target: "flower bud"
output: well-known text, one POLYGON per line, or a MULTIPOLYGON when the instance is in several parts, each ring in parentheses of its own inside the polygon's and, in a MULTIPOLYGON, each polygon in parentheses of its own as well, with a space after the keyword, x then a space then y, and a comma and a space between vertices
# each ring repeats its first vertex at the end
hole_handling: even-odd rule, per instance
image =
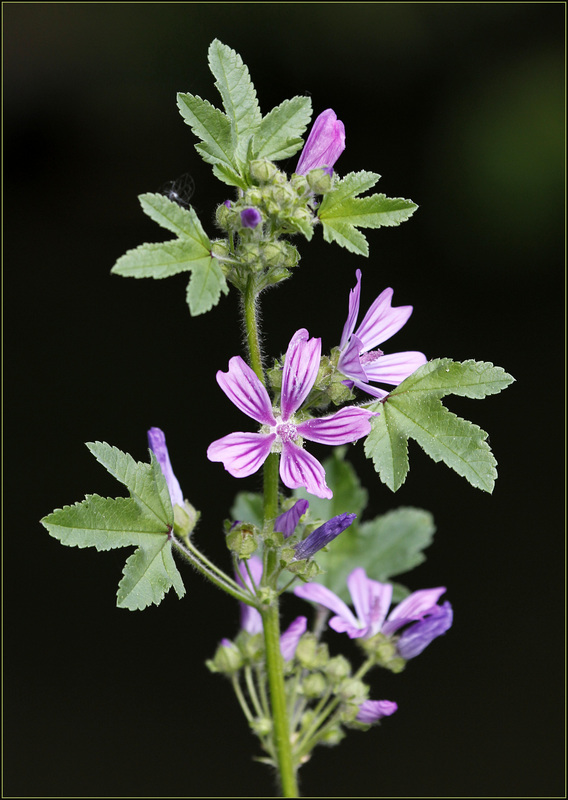
POLYGON ((248 208, 244 209, 240 212, 241 225, 246 228, 254 228, 258 226, 262 221, 262 217, 261 213, 257 209, 253 207, 248 208))
POLYGON ((301 686, 301 691, 304 696, 311 699, 321 696, 325 691, 327 686, 324 676, 319 673, 312 673, 303 680, 301 686))
POLYGON ((305 175, 310 171, 323 166, 333 167, 335 163, 345 148, 345 131, 344 124, 339 120, 332 109, 327 109, 316 118, 301 154, 295 172, 300 175, 305 175))
POLYGON ((260 183, 268 183, 273 179, 278 169, 275 164, 265 159, 257 159, 249 163, 250 174, 253 179, 254 180, 260 183))
POLYGON ((243 666, 243 660, 240 652, 238 648, 234 643, 227 639, 223 639, 217 650, 213 659, 205 662, 211 672, 220 673, 228 675, 235 673, 243 666))
POLYGON ((332 189, 333 181, 333 169, 330 167, 323 167, 311 171, 306 175, 307 181, 312 191, 316 194, 324 194, 332 189))

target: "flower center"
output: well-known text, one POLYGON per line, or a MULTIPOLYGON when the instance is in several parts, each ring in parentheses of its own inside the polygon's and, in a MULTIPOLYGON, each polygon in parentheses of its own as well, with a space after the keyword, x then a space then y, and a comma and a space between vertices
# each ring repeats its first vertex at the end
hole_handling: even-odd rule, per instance
POLYGON ((377 349, 364 353, 360 355, 360 362, 363 367, 367 364, 373 363, 385 354, 378 348, 377 349))
POLYGON ((292 423, 288 421, 289 422, 281 422, 275 426, 275 431, 277 435, 283 443, 293 441, 298 437, 296 426, 292 423))

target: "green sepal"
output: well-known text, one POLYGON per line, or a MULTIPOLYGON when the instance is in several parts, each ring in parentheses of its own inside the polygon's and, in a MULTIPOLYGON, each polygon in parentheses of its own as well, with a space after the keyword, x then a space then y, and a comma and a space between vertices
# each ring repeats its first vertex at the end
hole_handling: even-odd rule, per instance
POLYGON ((165 479, 153 452, 149 464, 137 462, 129 455, 105 443, 98 442, 87 445, 101 464, 129 490, 130 498, 103 498, 97 495, 88 495, 84 501, 57 510, 40 521, 51 535, 66 546, 93 547, 100 551, 134 545, 138 549, 127 559, 117 593, 117 606, 138 611, 153 603, 158 605, 172 585, 180 599, 186 592, 172 555, 171 533, 174 515, 165 479))
POLYGON ((335 242, 356 254, 368 256, 368 243, 365 236, 359 231, 357 227, 374 228, 397 225, 406 220, 413 214, 417 207, 412 201, 401 198, 389 198, 382 194, 376 194, 363 198, 357 197, 360 193, 370 188, 376 183, 380 176, 375 173, 362 171, 357 173, 350 173, 335 184, 333 190, 325 194, 324 198, 318 210, 318 216, 323 226, 324 241, 335 242))
POLYGON ((497 476, 496 461, 486 440, 488 435, 476 425, 453 414, 442 405, 440 399, 449 393, 472 398, 480 398, 497 393, 515 380, 501 368, 487 362, 466 361, 461 363, 446 359, 437 359, 422 366, 398 386, 383 400, 368 406, 372 410, 379 411, 379 416, 372 419, 372 430, 365 442, 365 454, 372 459, 381 480, 395 492, 405 480, 409 469, 407 447, 408 439, 413 437, 434 461, 441 461, 465 478, 475 487, 491 493, 497 476))

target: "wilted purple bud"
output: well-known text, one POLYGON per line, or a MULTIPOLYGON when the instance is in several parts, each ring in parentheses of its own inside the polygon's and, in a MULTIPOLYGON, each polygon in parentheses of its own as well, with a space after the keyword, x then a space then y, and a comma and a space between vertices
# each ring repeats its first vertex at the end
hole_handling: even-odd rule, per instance
POLYGON ((171 464, 164 434, 162 430, 156 427, 152 427, 148 432, 148 439, 149 447, 155 455, 158 462, 164 475, 170 496, 172 506, 178 505, 184 508, 184 497, 179 483, 173 471, 171 464))
POLYGON ((326 522, 312 533, 295 547, 295 553, 294 560, 311 558, 317 552, 329 543, 348 527, 352 524, 356 517, 356 514, 343 513, 326 522))
POLYGON ((306 513, 309 505, 308 501, 304 499, 300 499, 295 503, 293 507, 276 518, 274 525, 274 531, 283 533, 284 537, 287 538, 293 533, 302 515, 306 513))
POLYGON ((392 715, 398 708, 396 702, 384 700, 380 701, 366 700, 359 707, 359 711, 356 718, 357 721, 366 724, 371 724, 386 716, 392 715))
POLYGON ((257 208, 250 207, 242 210, 240 214, 242 226, 246 228, 254 228, 262 221, 262 217, 260 213, 257 208))
POLYGON ((453 620, 453 611, 450 603, 446 602, 441 606, 434 606, 430 614, 423 619, 414 623, 404 630, 397 643, 398 652, 406 660, 413 658, 421 653, 434 639, 443 634, 451 627, 453 620))
POLYGON ((322 167, 332 167, 335 163, 345 148, 345 130, 343 122, 337 119, 335 112, 331 109, 327 109, 316 118, 301 154, 295 172, 303 176, 311 170, 322 167))

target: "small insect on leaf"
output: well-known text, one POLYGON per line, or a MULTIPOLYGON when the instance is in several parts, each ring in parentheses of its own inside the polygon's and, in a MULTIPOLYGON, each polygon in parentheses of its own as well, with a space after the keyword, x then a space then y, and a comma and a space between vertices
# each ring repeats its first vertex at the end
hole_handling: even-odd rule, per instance
POLYGON ((165 195, 168 199, 184 208, 189 208, 190 204, 190 200, 193 195, 195 188, 195 184, 193 179, 189 173, 185 173, 174 180, 166 182, 160 190, 160 194, 165 195))

